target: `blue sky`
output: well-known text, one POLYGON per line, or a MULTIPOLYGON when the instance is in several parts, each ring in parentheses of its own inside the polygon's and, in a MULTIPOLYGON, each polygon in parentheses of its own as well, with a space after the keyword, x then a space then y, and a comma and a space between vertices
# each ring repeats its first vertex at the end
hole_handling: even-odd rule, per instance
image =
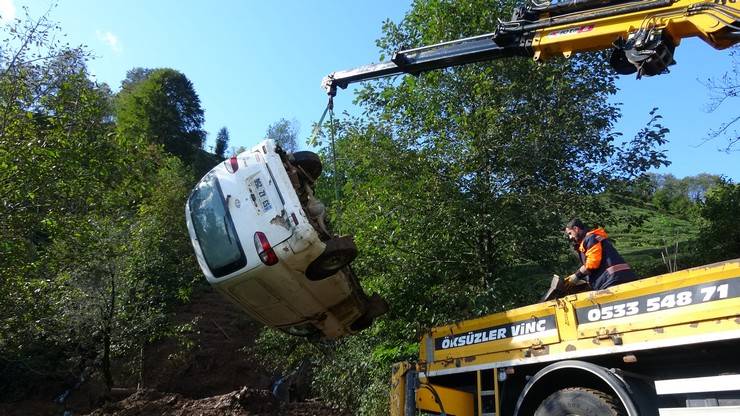
MULTIPOLYGON (((301 139, 309 136, 312 122, 317 121, 326 104, 326 97, 320 86, 321 79, 331 72, 377 61, 379 53, 374 41, 380 36, 382 23, 386 18, 399 22, 411 3, 407 0, 340 1, 336 0, 308 1, 289 0, 270 2, 259 1, 133 0, 60 0, 50 17, 59 22, 70 43, 87 45, 97 56, 89 65, 97 79, 116 89, 131 67, 170 67, 181 71, 193 82, 205 112, 205 128, 209 133, 208 145, 212 145, 216 132, 224 125, 230 130, 232 146, 250 146, 263 138, 268 125, 282 118, 298 120, 301 139)), ((676 49, 676 64, 669 75, 637 80, 632 76, 622 77, 618 83, 620 90, 613 100, 622 103, 623 118, 616 128, 630 138, 647 122, 650 109, 657 106, 664 117, 663 124, 671 129, 668 157, 674 163, 660 171, 681 177, 705 172, 725 175, 740 182, 740 153, 725 154, 715 150, 724 143, 712 142, 699 146, 707 131, 737 113, 737 102, 728 102, 715 113, 706 113, 710 95, 699 80, 720 75, 731 66, 728 51, 717 52, 698 40, 689 39, 676 49)), ((50 7, 48 0, 0 0, 0 13, 22 15, 21 7, 28 5, 32 15, 38 15, 50 7)), ((354 112, 352 92, 340 91, 336 101, 336 110, 354 112)))

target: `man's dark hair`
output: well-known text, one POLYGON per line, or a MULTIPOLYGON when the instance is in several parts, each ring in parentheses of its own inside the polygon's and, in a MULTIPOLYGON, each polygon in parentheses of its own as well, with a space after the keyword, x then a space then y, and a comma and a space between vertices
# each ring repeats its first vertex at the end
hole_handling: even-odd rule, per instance
POLYGON ((569 228, 572 229, 573 227, 577 227, 582 230, 586 230, 590 229, 580 220, 581 219, 575 218, 571 220, 566 224, 565 228, 569 228))

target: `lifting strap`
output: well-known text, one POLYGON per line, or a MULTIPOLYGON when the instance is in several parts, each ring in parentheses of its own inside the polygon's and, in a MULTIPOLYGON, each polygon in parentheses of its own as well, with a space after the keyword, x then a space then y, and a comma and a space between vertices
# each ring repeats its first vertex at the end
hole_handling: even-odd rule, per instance
POLYGON ((333 179, 335 198, 335 202, 337 210, 337 221, 336 228, 339 233, 341 226, 339 211, 339 191, 337 179, 338 173, 338 168, 335 142, 334 109, 333 95, 329 94, 328 103, 321 116, 312 133, 311 142, 315 143, 316 139, 322 128, 324 120, 328 112, 329 115, 329 133, 332 155, 333 179))

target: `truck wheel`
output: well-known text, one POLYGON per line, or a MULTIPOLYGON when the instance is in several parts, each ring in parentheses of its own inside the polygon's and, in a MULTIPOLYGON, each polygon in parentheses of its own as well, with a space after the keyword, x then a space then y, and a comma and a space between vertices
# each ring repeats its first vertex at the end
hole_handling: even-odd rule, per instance
POLYGON ((557 391, 546 398, 535 411, 534 416, 567 416, 571 415, 586 416, 624 416, 625 414, 617 403, 614 397, 598 390, 577 387, 575 388, 568 388, 557 391))
POLYGON ((318 155, 309 151, 299 151, 293 153, 291 163, 296 166, 302 168, 310 177, 311 182, 315 181, 320 175, 322 171, 322 164, 318 155))
POLYGON ((326 246, 324 252, 309 265, 306 271, 306 275, 308 279, 314 281, 323 279, 332 275, 342 268, 349 264, 357 255, 357 249, 351 237, 347 236, 332 239, 325 242, 326 246))

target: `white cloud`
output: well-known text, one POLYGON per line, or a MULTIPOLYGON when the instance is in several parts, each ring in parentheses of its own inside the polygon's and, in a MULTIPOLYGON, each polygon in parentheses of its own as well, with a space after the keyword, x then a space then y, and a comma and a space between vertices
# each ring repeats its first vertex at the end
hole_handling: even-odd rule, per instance
POLYGON ((100 40, 107 44, 111 48, 113 52, 118 53, 122 52, 122 47, 116 35, 109 31, 104 32, 96 31, 96 34, 99 40, 100 40))
POLYGON ((13 0, 0 0, 0 23, 7 23, 13 20, 16 16, 16 9, 14 3, 13 5, 13 0))

